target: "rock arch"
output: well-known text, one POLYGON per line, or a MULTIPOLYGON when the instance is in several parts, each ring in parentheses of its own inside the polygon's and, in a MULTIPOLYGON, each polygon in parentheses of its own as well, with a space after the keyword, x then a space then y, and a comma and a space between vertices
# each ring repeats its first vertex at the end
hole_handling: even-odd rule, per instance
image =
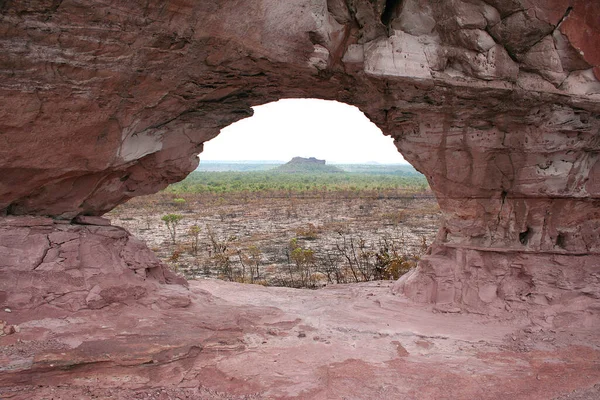
POLYGON ((392 136, 406 159, 427 176, 444 212, 444 222, 436 242, 417 270, 397 284, 397 288, 418 301, 460 305, 478 311, 551 304, 577 312, 592 306, 600 295, 600 160, 599 5, 585 0, 427 1, 307 0, 203 1, 180 0, 136 2, 43 1, 36 3, 11 0, 0 3, 0 144, 0 210, 7 215, 44 215, 68 221, 79 215, 100 215, 130 198, 160 190, 195 169, 202 143, 218 134, 221 128, 250 115, 252 106, 284 98, 314 97, 341 101, 358 107, 387 134, 392 136))

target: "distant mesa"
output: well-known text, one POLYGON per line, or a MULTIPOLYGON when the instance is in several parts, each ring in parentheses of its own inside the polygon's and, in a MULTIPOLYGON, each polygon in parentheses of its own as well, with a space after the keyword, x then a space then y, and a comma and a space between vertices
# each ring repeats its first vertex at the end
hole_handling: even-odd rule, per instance
POLYGON ((326 165, 326 161, 324 160, 320 160, 314 157, 307 158, 299 157, 294 157, 286 164, 311 164, 326 165))
POLYGON ((320 160, 314 157, 307 158, 301 157, 294 157, 288 162, 274 169, 274 171, 280 172, 299 173, 309 172, 310 173, 320 172, 327 173, 340 173, 344 172, 343 170, 334 166, 326 165, 326 160, 320 160))

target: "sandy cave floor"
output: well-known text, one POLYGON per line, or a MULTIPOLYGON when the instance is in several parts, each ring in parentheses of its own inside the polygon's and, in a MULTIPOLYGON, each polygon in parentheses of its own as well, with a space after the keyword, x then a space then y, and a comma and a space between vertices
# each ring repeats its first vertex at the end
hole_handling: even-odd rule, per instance
POLYGON ((151 309, 137 305, 115 305, 101 310, 77 312, 66 318, 59 315, 38 320, 32 315, 17 315, 22 330, 17 334, 0 338, 0 365, 6 365, 0 376, 0 399, 419 399, 600 399, 600 333, 584 329, 557 331, 529 325, 522 319, 501 320, 471 314, 443 313, 430 306, 414 304, 390 291, 391 282, 376 282, 348 285, 332 285, 320 290, 304 290, 247 285, 207 279, 190 283, 191 306, 183 309, 151 309))

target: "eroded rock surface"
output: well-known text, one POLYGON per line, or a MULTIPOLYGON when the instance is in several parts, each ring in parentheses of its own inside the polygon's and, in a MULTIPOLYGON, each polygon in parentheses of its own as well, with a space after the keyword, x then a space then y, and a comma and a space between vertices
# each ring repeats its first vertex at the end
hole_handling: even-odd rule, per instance
MULTIPOLYGON (((7 1, 0 2, 0 206, 1 214, 50 216, 63 221, 100 215, 132 197, 155 192, 195 169, 203 143, 217 135, 221 128, 252 114, 252 106, 288 97, 313 97, 336 100, 359 106, 387 135, 392 135, 405 158, 426 175, 445 215, 438 239, 417 269, 395 287, 412 299, 496 314, 547 308, 547 314, 535 314, 541 323, 594 326, 600 303, 600 54, 600 2, 583 0, 393 1, 342 0, 166 1, 7 1)), ((20 226, 9 217, 2 225, 2 249, 8 249, 0 267, 0 292, 6 302, 31 311, 50 306, 76 313, 131 301, 148 306, 170 303, 156 298, 165 272, 139 243, 117 228, 100 225, 69 225, 42 219, 20 226)))
POLYGON ((550 399, 575 393, 591 400, 598 394, 600 347, 600 313, 590 312, 590 305, 575 298, 568 304, 529 307, 525 313, 515 308, 493 317, 464 313, 458 307, 419 305, 392 293, 393 281, 351 285, 334 285, 321 290, 302 290, 245 285, 212 280, 185 282, 172 275, 147 248, 121 228, 110 226, 104 218, 80 217, 76 225, 41 217, 6 217, 0 224, 0 397, 8 399, 189 399, 340 399, 344 398, 487 399, 550 399))
MULTIPOLYGON (((286 97, 315 97, 338 100, 359 106, 385 133, 397 137, 400 150, 409 154, 418 143, 407 146, 403 137, 418 127, 426 146, 449 158, 456 143, 441 143, 437 131, 485 136, 508 130, 515 138, 499 143, 485 137, 469 144, 486 157, 472 160, 473 168, 482 171, 476 185, 498 179, 484 172, 494 167, 490 152, 499 147, 512 154, 522 133, 556 136, 551 141, 576 153, 566 163, 588 153, 584 174, 596 165, 594 155, 600 85, 594 75, 599 64, 597 3, 571 0, 547 2, 531 0, 430 2, 413 0, 398 2, 356 0, 304 1, 201 2, 175 1, 88 4, 84 1, 30 2, 13 0, 2 3, 0 10, 1 121, 0 208, 6 213, 48 215, 70 218, 80 214, 99 215, 131 197, 157 191, 195 168, 202 143, 218 134, 220 129, 251 114, 251 106, 286 97), (572 143, 576 134, 585 135, 579 149, 572 143), (418 125, 426 120, 436 125, 428 128, 418 125)), ((524 171, 541 181, 559 181, 566 166, 556 164, 547 171, 524 171)), ((572 196, 594 198, 599 190, 591 172, 591 182, 572 196)), ((533 141, 522 151, 531 159, 551 149, 533 141)), ((408 158, 430 177, 435 160, 420 162, 408 158)), ((548 183, 568 197, 578 182, 570 182, 569 188, 556 182, 548 183)), ((516 195, 525 190, 518 181, 512 183, 516 195)), ((431 178, 433 186, 445 195, 447 190, 431 178)))
MULTIPOLYGON (((157 287, 153 293, 155 301, 146 297, 119 299, 100 309, 65 310, 64 302, 51 301, 36 310, 14 307, 10 313, 0 310, 0 316, 19 332, 0 337, 0 397, 8 399, 176 399, 419 399, 546 400, 584 393, 583 399, 593 399, 600 393, 594 386, 600 379, 598 325, 585 327, 576 321, 560 326, 544 322, 533 324, 526 318, 501 319, 462 313, 455 309, 440 310, 427 305, 418 305, 391 293, 389 282, 331 286, 319 291, 243 285, 214 280, 190 282, 189 290, 177 285, 157 287), (159 298, 172 298, 174 294, 186 295, 186 304, 173 305, 159 298)), ((148 280, 137 274, 126 282, 146 287, 148 280)))
POLYGON ((168 308, 180 306, 185 307, 190 301, 185 291, 186 281, 177 276, 161 263, 152 251, 122 228, 110 226, 107 219, 85 217, 81 219, 87 225, 78 225, 54 222, 51 218, 33 217, 10 217, 0 219, 0 302, 3 307, 16 311, 31 312, 41 316, 48 309, 63 315, 82 310, 97 310, 116 304, 139 303, 150 306, 168 308), (171 296, 163 297, 169 290, 173 292, 171 296), (160 286, 162 295, 156 292, 160 286))

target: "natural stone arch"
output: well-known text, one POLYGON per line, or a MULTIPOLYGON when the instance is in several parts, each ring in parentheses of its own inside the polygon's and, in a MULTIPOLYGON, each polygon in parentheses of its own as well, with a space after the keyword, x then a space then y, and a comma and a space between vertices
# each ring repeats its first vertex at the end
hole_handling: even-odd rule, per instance
POLYGON ((563 0, 549 5, 540 1, 439 2, 295 1, 256 0, 250 3, 171 1, 81 6, 73 2, 31 4, 14 1, 1 5, 2 49, 2 146, 0 150, 0 209, 8 215, 47 215, 68 220, 78 215, 100 215, 130 198, 159 190, 194 170, 202 143, 218 134, 220 129, 250 114, 252 106, 284 98, 309 97, 336 100, 359 107, 384 133, 392 135, 405 158, 427 177, 440 202, 445 220, 429 257, 397 286, 418 301, 461 304, 472 309, 497 309, 552 303, 564 308, 560 295, 565 288, 581 299, 578 311, 591 305, 600 290, 596 279, 600 238, 598 136, 600 111, 597 48, 587 33, 598 31, 596 3, 563 0))

